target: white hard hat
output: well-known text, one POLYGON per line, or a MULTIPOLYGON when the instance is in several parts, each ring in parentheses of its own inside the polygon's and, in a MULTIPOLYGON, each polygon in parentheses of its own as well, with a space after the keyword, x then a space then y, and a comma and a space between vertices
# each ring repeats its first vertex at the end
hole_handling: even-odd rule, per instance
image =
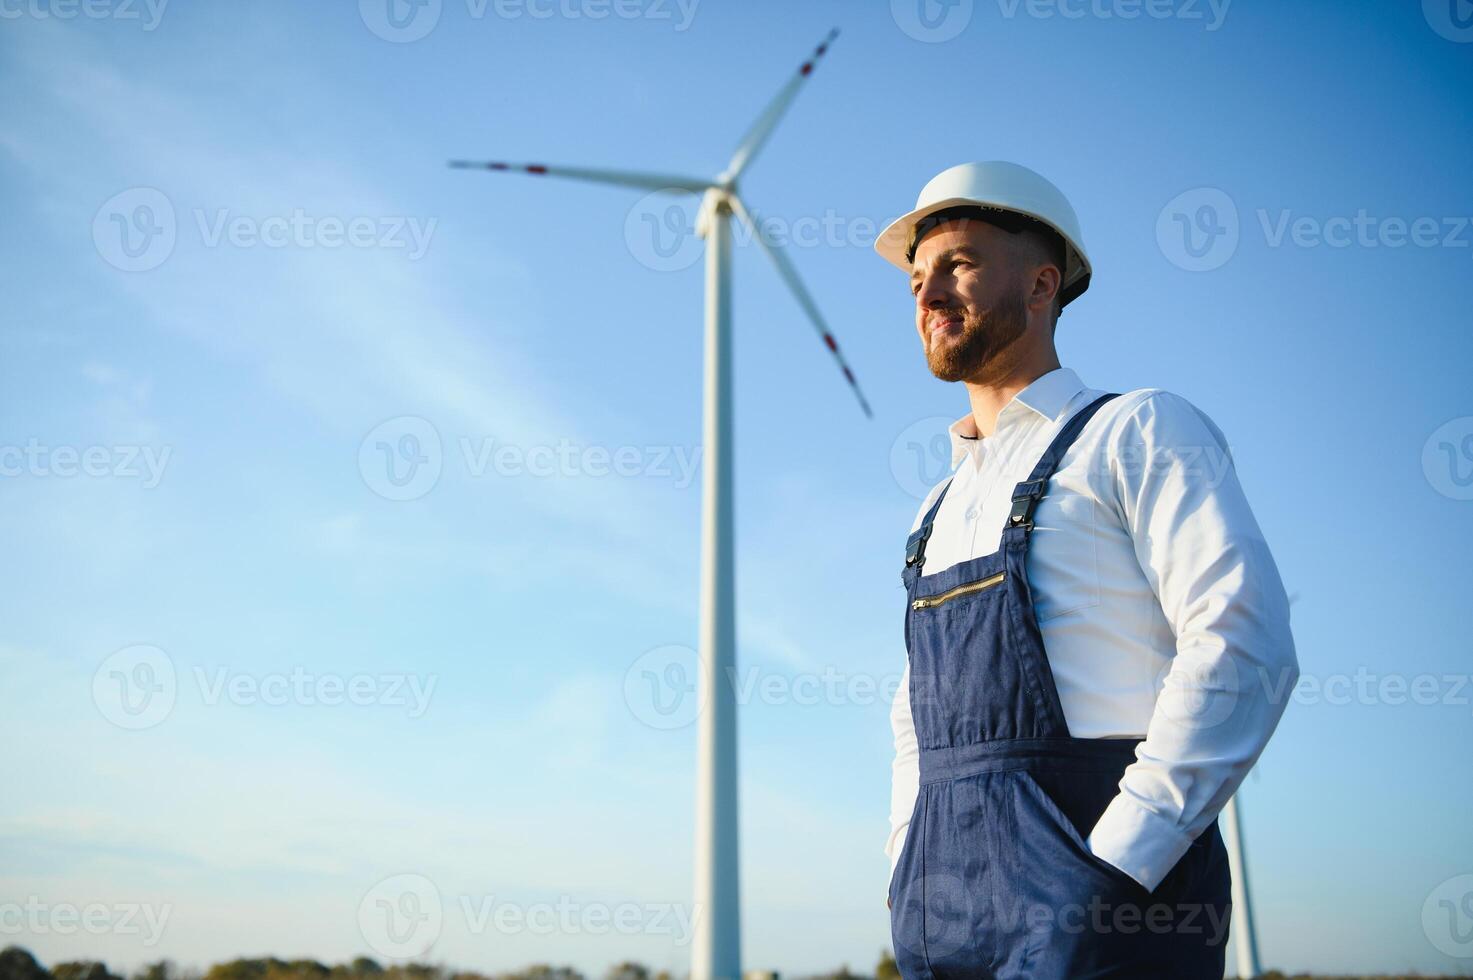
POLYGON ((988 161, 963 164, 947 169, 930 180, 921 191, 915 209, 892 223, 876 238, 875 249, 881 256, 907 273, 911 271, 913 253, 911 240, 917 225, 922 219, 945 209, 967 205, 1016 213, 1040 221, 1061 235, 1066 245, 1066 264, 1060 289, 1061 306, 1067 304, 1087 289, 1092 274, 1074 210, 1060 190, 1042 176, 1023 166, 1005 161, 988 161))

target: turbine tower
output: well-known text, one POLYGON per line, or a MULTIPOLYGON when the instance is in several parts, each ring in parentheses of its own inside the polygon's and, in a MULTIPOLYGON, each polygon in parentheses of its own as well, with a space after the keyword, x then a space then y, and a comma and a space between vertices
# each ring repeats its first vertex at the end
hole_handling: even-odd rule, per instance
POLYGON ((741 980, 736 717, 734 573, 731 441, 732 430, 730 261, 734 215, 747 225, 831 353, 868 418, 872 413, 833 335, 786 253, 762 236, 759 219, 738 197, 738 180, 767 141, 804 82, 839 32, 831 31, 746 132, 723 173, 710 179, 656 173, 502 162, 451 161, 450 167, 552 176, 659 192, 703 194, 696 230, 706 239, 701 583, 699 641, 700 671, 709 696, 698 722, 694 890, 691 980, 741 980))
POLYGON ((1234 922, 1230 928, 1234 935, 1238 977, 1242 980, 1250 980, 1260 975, 1256 933, 1251 906, 1251 899, 1243 839, 1242 815, 1237 793, 1225 805, 1222 815, 1232 882, 1232 902, 1234 922))

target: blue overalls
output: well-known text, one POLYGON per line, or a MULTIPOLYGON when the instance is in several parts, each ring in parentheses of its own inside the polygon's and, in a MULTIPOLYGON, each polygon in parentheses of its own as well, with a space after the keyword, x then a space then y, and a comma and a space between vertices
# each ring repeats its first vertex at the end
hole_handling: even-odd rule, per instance
POLYGON ((890 885, 892 939, 898 967, 905 980, 920 978, 1205 978, 1222 979, 1231 887, 1226 852, 1214 821, 1153 893, 1089 851, 1084 839, 1114 796, 1139 740, 1072 738, 1063 716, 1025 572, 1033 513, 1061 459, 1094 413, 1115 394, 1107 394, 1084 408, 1062 427, 1026 481, 1017 484, 999 551, 922 575, 927 540, 949 482, 908 540, 903 578, 907 591, 906 636, 910 670, 910 699, 918 747, 920 785, 910 827, 890 885))

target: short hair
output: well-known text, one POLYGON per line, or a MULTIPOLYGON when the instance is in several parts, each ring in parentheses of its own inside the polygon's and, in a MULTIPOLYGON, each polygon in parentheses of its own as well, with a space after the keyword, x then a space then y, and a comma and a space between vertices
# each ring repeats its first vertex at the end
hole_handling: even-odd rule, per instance
POLYGON ((1056 266, 1060 275, 1060 283, 1055 302, 1055 317, 1061 308, 1064 281, 1068 271, 1067 260, 1067 246, 1062 235, 1043 221, 1015 211, 976 205, 957 205, 932 213, 919 220, 912 230, 906 250, 907 261, 913 263, 919 243, 929 232, 944 222, 955 220, 979 220, 1015 235, 1024 235, 1035 243, 1044 258, 1056 266))

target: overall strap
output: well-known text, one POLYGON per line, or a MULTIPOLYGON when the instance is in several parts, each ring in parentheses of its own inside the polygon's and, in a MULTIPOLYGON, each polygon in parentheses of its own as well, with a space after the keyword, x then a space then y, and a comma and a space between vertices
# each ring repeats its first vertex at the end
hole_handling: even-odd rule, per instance
POLYGON ((1106 393, 1079 411, 1061 428, 1040 458, 1028 479, 1016 485, 1012 500, 1012 506, 1004 532, 1019 527, 1026 532, 1032 530, 1034 510, 1046 492, 1048 483, 1063 457, 1088 422, 1105 403, 1116 397, 1120 393, 1106 393))
POLYGON ((907 570, 913 569, 918 572, 924 563, 925 549, 927 541, 931 535, 935 519, 952 479, 947 479, 935 501, 925 514, 918 529, 910 535, 907 541, 905 564, 907 570))

